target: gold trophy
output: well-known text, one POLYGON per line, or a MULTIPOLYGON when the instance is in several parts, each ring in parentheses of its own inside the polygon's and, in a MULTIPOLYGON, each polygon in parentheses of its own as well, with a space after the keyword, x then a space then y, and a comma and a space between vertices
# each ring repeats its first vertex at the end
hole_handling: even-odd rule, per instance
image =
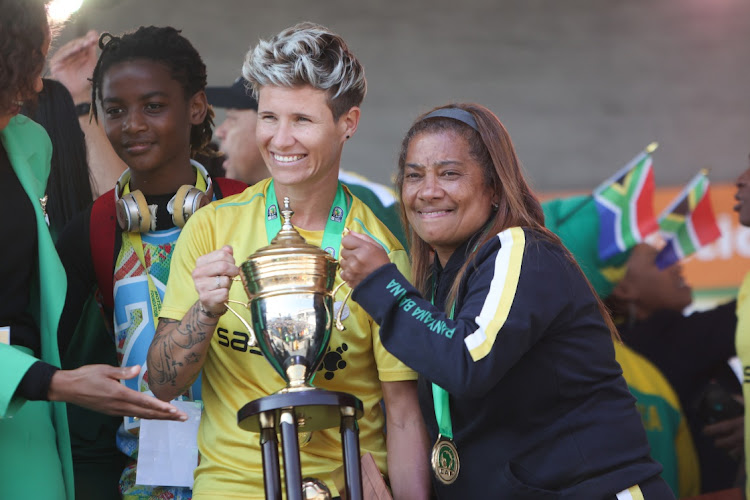
POLYGON ((250 333, 250 346, 258 346, 266 359, 288 384, 273 394, 250 402, 238 411, 238 424, 242 429, 259 433, 263 460, 266 499, 281 500, 281 490, 277 430, 281 431, 287 499, 310 499, 310 492, 317 491, 315 498, 326 498, 323 483, 312 478, 301 479, 298 432, 309 432, 341 426, 347 499, 354 500, 362 498, 357 418, 363 414, 363 405, 359 399, 347 393, 329 391, 312 386, 311 381, 326 352, 334 322, 340 331, 345 330, 340 316, 351 291, 345 297, 336 316, 333 307, 334 297, 343 284, 333 287, 339 262, 321 248, 307 243, 291 224, 292 211, 289 207, 289 199, 285 197, 282 228, 269 245, 256 251, 240 265, 240 278, 249 299, 247 303, 232 300, 250 310, 252 326, 227 304, 230 311, 239 318, 250 333))

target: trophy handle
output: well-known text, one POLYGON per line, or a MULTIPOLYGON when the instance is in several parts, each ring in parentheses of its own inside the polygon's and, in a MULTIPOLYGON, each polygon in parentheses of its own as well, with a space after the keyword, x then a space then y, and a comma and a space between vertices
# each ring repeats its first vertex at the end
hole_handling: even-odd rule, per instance
MULTIPOLYGON (((342 322, 341 317, 343 313, 344 306, 351 295, 353 290, 350 288, 343 300, 335 318, 336 322, 336 328, 340 331, 345 331, 345 327, 342 322)), ((340 284, 334 288, 331 294, 334 299, 336 294, 339 290, 346 282, 342 280, 340 284)))
POLYGON ((233 303, 240 304, 246 307, 249 306, 242 302, 234 300, 229 299, 224 304, 228 311, 234 314, 248 330, 249 334, 248 347, 256 347, 258 345, 254 330, 250 324, 237 312, 233 308, 229 306, 229 303, 233 303))

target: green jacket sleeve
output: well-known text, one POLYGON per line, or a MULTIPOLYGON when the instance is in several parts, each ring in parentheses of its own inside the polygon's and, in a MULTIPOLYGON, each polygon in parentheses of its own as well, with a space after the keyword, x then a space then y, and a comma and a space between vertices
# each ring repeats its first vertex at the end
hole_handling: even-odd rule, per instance
POLYGON ((16 389, 21 380, 30 367, 38 360, 30 355, 24 353, 9 345, 0 344, 0 418, 5 418, 12 417, 26 400, 15 396, 16 389))

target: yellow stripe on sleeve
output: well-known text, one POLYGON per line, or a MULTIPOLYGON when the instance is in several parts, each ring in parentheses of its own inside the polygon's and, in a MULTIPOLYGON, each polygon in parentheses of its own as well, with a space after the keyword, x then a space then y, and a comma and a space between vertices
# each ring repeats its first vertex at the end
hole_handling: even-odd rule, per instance
POLYGON ((645 500, 642 492, 639 486, 640 485, 636 485, 631 487, 616 494, 616 500, 645 500))
POLYGON ((479 328, 474 332, 466 337, 465 343, 473 360, 478 361, 488 355, 494 344, 496 337, 506 321, 516 293, 525 246, 525 235, 522 228, 514 227, 503 231, 497 235, 501 242, 501 247, 496 257, 494 274, 489 291, 479 315, 475 320, 479 328))

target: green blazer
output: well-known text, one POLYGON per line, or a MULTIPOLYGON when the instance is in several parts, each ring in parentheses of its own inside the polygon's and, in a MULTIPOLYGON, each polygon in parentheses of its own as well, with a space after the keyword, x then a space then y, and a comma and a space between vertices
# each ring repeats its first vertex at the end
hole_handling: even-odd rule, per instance
MULTIPOLYGON (((13 169, 32 202, 35 211, 38 246, 38 258, 36 276, 31 286, 31 299, 32 313, 38 322, 41 338, 41 359, 50 364, 60 367, 57 337, 58 322, 64 305, 67 285, 65 272, 57 253, 42 211, 40 198, 44 197, 49 174, 52 146, 49 138, 41 126, 24 116, 15 116, 0 133, 0 137, 13 169)), ((0 344, 0 419, 10 417, 26 402, 15 394, 18 385, 29 368, 37 359, 5 344, 0 344)), ((72 464, 65 403, 51 403, 53 410, 52 414, 57 436, 57 445, 63 470, 68 498, 74 498, 72 464)), ((13 265, 6 261, 3 265, 13 265)), ((10 207, 3 207, 8 212, 10 207)))

